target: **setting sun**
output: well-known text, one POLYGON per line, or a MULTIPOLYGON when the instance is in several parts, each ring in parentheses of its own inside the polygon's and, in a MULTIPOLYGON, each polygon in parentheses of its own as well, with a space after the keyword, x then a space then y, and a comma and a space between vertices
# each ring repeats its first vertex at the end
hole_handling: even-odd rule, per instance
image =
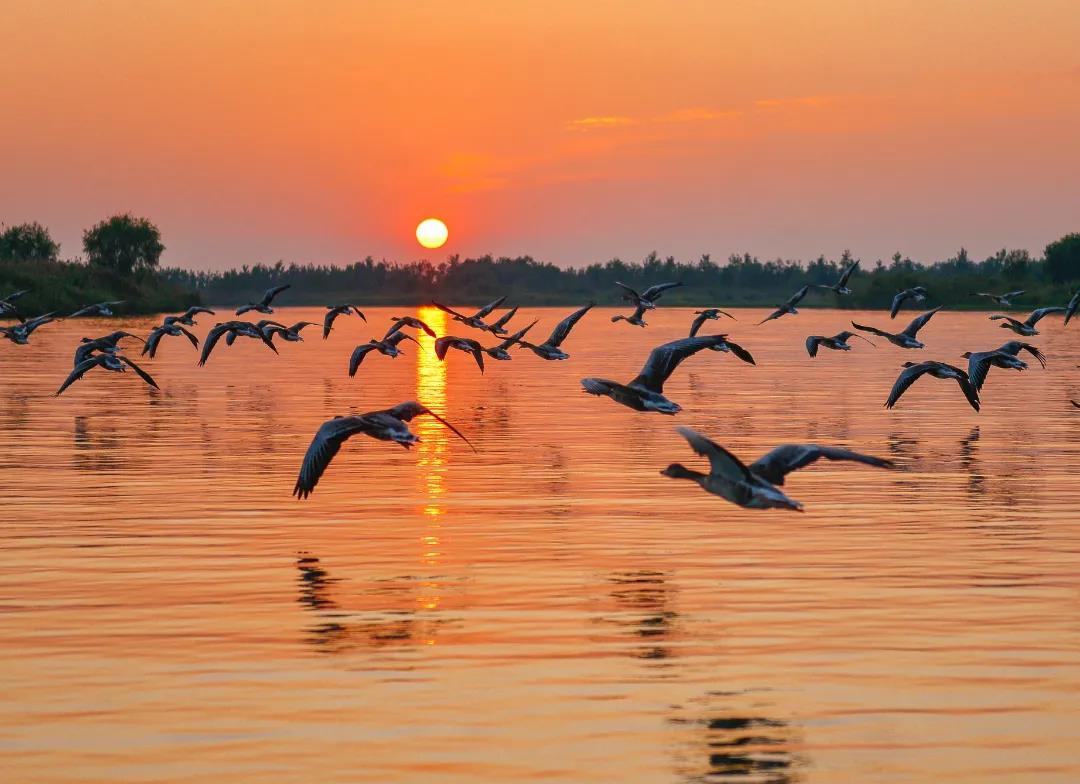
POLYGON ((426 248, 433 249, 441 247, 446 243, 448 236, 448 228, 444 222, 435 218, 429 218, 424 220, 417 226, 416 233, 417 239, 422 246, 426 248))

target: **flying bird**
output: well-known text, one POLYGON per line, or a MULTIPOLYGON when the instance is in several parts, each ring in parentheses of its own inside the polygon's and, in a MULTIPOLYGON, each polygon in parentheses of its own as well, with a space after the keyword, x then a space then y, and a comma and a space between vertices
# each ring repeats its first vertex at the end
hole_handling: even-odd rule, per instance
POLYGON ((778 318, 786 314, 797 314, 798 312, 795 306, 806 296, 809 290, 809 285, 804 285, 784 303, 779 306, 774 312, 760 322, 759 325, 778 318))
POLYGON ((279 353, 273 343, 264 333, 259 325, 248 322, 235 320, 216 324, 208 333, 204 340, 198 366, 204 366, 208 360, 215 346, 222 336, 226 336, 226 341, 229 345, 238 336, 259 339, 276 354, 279 353))
POLYGON ((659 473, 667 477, 694 481, 706 491, 741 507, 757 509, 776 508, 803 511, 803 505, 787 496, 779 487, 783 485, 787 474, 807 466, 822 458, 834 461, 850 461, 881 468, 895 468, 891 461, 841 448, 808 444, 790 444, 779 446, 748 466, 723 447, 689 427, 678 427, 678 431, 688 442, 695 453, 709 459, 710 469, 707 474, 687 468, 680 463, 673 463, 659 473))
POLYGON ((128 367, 135 371, 147 384, 157 389, 158 385, 152 377, 132 360, 120 354, 108 353, 99 353, 86 358, 75 367, 54 395, 60 396, 71 384, 80 379, 90 370, 96 366, 112 372, 125 372, 128 367))
MULTIPOLYGON (((1067 325, 1071 319, 1077 312, 1078 308, 1080 308, 1080 289, 1078 289, 1067 305, 1065 315, 1064 324, 1067 325)), ((0 313, 2 313, 3 309, 0 309, 0 313)))
POLYGON ((462 338, 448 335, 436 339, 434 347, 438 360, 445 360, 448 349, 453 348, 472 355, 482 374, 484 370, 484 350, 478 341, 468 338, 462 338))
POLYGON ((619 314, 611 317, 611 322, 614 323, 623 320, 632 325, 646 328, 647 324, 644 320, 643 316, 646 310, 645 306, 639 304, 630 316, 619 314))
POLYGON ((1035 325, 1046 316, 1055 313, 1067 313, 1068 309, 1064 307, 1044 307, 1031 312, 1027 319, 1023 322, 1005 315, 995 314, 987 317, 991 320, 1004 320, 1000 327, 1009 329, 1022 336, 1032 336, 1040 334, 1035 325))
POLYGON ((275 322, 267 323, 259 329, 272 341, 275 336, 279 336, 283 340, 287 342, 302 342, 303 338, 301 333, 303 329, 309 326, 318 326, 315 322, 305 321, 299 321, 292 325, 287 327, 280 325, 275 322))
POLYGON ((928 292, 926 288, 922 286, 916 286, 897 293, 893 299, 890 311, 890 318, 895 318, 901 307, 905 301, 912 299, 916 302, 921 302, 926 299, 928 292))
POLYGON ((515 341, 520 345, 531 350, 539 357, 546 360, 564 360, 570 357, 560 346, 566 339, 573 328, 584 315, 593 307, 594 303, 590 304, 570 314, 558 324, 544 343, 538 345, 521 340, 515 341))
POLYGON ((501 336, 507 334, 506 324, 515 316, 519 308, 515 306, 504 313, 500 318, 490 325, 490 330, 493 334, 501 336))
POLYGON ((339 315, 350 315, 354 314, 364 321, 367 321, 366 317, 357 307, 350 305, 335 305, 333 306, 326 306, 327 312, 324 318, 323 327, 323 340, 327 339, 333 324, 339 315))
POLYGON ((442 304, 433 301, 432 304, 436 307, 452 316, 453 320, 482 331, 491 331, 491 326, 486 323, 483 319, 492 313, 495 309, 501 305, 507 296, 503 296, 481 308, 472 315, 468 316, 462 314, 442 304))
POLYGON ((848 281, 855 270, 859 267, 860 261, 856 260, 845 269, 837 283, 833 285, 816 284, 815 287, 833 291, 839 295, 847 295, 853 292, 847 285, 848 281))
POLYGON ((496 346, 483 349, 486 354, 493 359, 504 361, 510 360, 509 348, 520 341, 538 321, 535 321, 512 335, 509 336, 496 346))
POLYGON ((8 295, 0 300, 0 317, 5 316, 9 314, 15 316, 20 322, 25 321, 13 303, 15 301, 29 292, 29 290, 20 290, 8 295))
POLYGON ((701 328, 707 320, 719 320, 721 315, 726 316, 734 320, 738 320, 733 316, 727 312, 717 308, 710 308, 699 311, 694 311, 696 316, 692 323, 689 334, 690 337, 695 337, 701 328))
POLYGON ((1005 343, 995 351, 1008 354, 1017 357, 1022 350, 1032 355, 1040 364, 1045 370, 1046 364, 1046 357, 1038 348, 1031 344, 1013 340, 1005 343))
POLYGON ((407 339, 421 345, 414 337, 402 331, 393 331, 381 340, 373 339, 356 347, 350 356, 349 369, 350 378, 354 376, 364 358, 373 350, 391 358, 395 358, 404 352, 398 347, 400 342, 407 339))
POLYGON ((123 304, 124 300, 118 301, 110 301, 97 303, 85 306, 70 315, 66 318, 73 318, 85 316, 114 316, 112 306, 123 304))
POLYGON ((305 454, 293 493, 298 499, 305 499, 310 495, 343 443, 354 435, 363 434, 379 440, 395 442, 407 449, 421 440, 410 431, 407 423, 418 416, 429 415, 448 428, 476 451, 472 444, 463 434, 447 421, 418 402, 409 401, 385 410, 372 412, 356 416, 339 416, 327 421, 320 426, 305 454))
POLYGON ((854 332, 848 331, 843 331, 831 337, 813 335, 808 337, 805 342, 806 349, 810 357, 816 357, 819 347, 823 346, 831 350, 849 351, 853 348, 847 342, 850 338, 855 337, 863 340, 873 346, 875 345, 864 337, 854 332))
POLYGON ((616 285, 625 289, 622 299, 644 309, 653 309, 656 307, 655 302, 662 296, 663 292, 669 289, 682 286, 683 282, 675 282, 658 284, 650 287, 640 294, 634 289, 620 282, 616 281, 616 285))
POLYGON ((852 321, 852 326, 859 330, 868 332, 885 338, 890 342, 899 347, 909 349, 921 349, 926 346, 915 338, 918 332, 943 306, 938 307, 926 312, 917 317, 900 333, 891 333, 872 327, 858 324, 852 321))
POLYGON ((699 351, 725 343, 726 335, 686 337, 658 346, 651 351, 640 373, 627 384, 594 377, 585 378, 581 381, 584 391, 589 394, 609 397, 618 403, 638 411, 655 411, 672 416, 682 410, 680 406, 663 395, 663 385, 681 362, 699 351))
POLYGON ((166 316, 162 323, 166 325, 178 323, 188 326, 196 326, 194 316, 201 314, 217 315, 214 310, 201 306, 191 306, 182 314, 178 316, 166 316))
MULTIPOLYGON (((257 322, 253 325, 264 338, 272 343, 272 338, 275 331, 288 329, 285 325, 273 320, 264 319, 257 322)), ((236 331, 230 331, 226 336, 226 344, 231 347, 237 338, 245 335, 240 334, 236 331)))
POLYGON ((420 319, 412 316, 398 317, 391 317, 394 322, 390 329, 386 332, 386 338, 395 332, 399 331, 407 326, 422 331, 427 334, 432 338, 436 338, 436 333, 430 326, 420 319))
POLYGON ((991 299, 998 304, 1004 307, 1009 307, 1012 305, 1011 300, 1025 293, 1025 289, 999 294, 980 292, 975 295, 991 299))
POLYGON ((236 309, 235 315, 239 316, 250 311, 255 311, 264 314, 271 314, 274 312, 271 306, 272 301, 282 292, 291 287, 291 284, 282 284, 271 288, 266 291, 262 299, 256 303, 251 302, 236 309))
POLYGON ((885 404, 885 408, 893 408, 905 391, 920 378, 927 375, 940 379, 951 379, 956 380, 972 408, 976 411, 980 411, 980 404, 978 392, 964 370, 945 363, 934 361, 926 361, 921 363, 906 362, 901 366, 905 369, 901 372, 893 386, 885 404))
POLYGON ((0 327, 0 335, 14 343, 20 345, 28 344, 30 335, 38 328, 43 325, 54 321, 55 312, 45 314, 9 327, 0 327))
POLYGON ((964 352, 961 356, 968 359, 968 377, 971 384, 977 392, 981 391, 990 368, 995 367, 1023 371, 1029 366, 1014 354, 998 351, 990 351, 988 352, 964 352))
POLYGON ((151 359, 155 358, 158 347, 161 340, 164 336, 185 336, 191 344, 197 350, 199 346, 199 342, 196 336, 178 323, 172 323, 170 324, 164 324, 152 330, 147 337, 145 344, 141 353, 144 355, 148 354, 151 359))
POLYGON ((74 353, 74 367, 96 353, 114 353, 118 350, 120 341, 125 338, 131 338, 145 343, 143 338, 123 330, 119 330, 98 338, 82 338, 74 353))

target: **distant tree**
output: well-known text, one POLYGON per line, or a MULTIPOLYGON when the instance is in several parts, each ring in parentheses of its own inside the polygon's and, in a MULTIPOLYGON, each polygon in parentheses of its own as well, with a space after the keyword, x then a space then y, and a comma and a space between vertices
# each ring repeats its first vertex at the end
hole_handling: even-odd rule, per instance
POLYGON ((60 245, 52 240, 47 228, 36 222, 15 225, 7 228, 0 227, 0 261, 25 260, 39 260, 56 261, 59 255, 60 245))
POLYGON ((113 216, 97 224, 83 233, 84 250, 90 263, 114 270, 123 275, 128 275, 137 270, 151 270, 157 267, 161 254, 165 248, 161 241, 160 233, 157 227, 147 219, 126 214, 113 216))
POLYGON ((1046 271, 1054 282, 1058 283, 1080 279, 1080 233, 1071 233, 1046 246, 1044 253, 1046 271))

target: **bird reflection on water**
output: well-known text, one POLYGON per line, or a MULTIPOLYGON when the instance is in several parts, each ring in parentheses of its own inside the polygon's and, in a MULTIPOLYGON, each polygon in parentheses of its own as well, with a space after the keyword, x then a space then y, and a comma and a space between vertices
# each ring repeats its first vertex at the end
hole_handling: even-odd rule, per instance
POLYGON ((609 574, 610 595, 615 604, 615 613, 604 613, 600 618, 601 622, 613 624, 626 631, 635 642, 629 654, 636 658, 646 660, 654 667, 668 667, 674 651, 670 645, 678 615, 673 609, 674 590, 669 583, 670 575, 657 571, 642 569, 633 571, 617 571, 609 574))

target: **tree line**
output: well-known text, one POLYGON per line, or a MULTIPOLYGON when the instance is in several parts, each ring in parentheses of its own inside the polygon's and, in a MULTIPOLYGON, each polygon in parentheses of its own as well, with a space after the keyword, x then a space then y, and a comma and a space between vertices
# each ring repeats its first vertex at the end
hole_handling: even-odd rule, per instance
MULTIPOLYGON (((720 264, 707 255, 688 262, 652 253, 636 264, 617 259, 575 268, 564 268, 526 256, 463 258, 455 255, 440 263, 416 262, 401 264, 367 258, 344 266, 276 262, 208 272, 159 267, 164 246, 158 228, 146 218, 125 214, 108 217, 83 232, 83 259, 60 260, 60 247, 42 224, 0 225, 0 295, 23 287, 32 291, 23 299, 29 310, 72 309, 91 301, 126 299, 131 313, 182 309, 191 304, 229 305, 258 299, 264 290, 280 283, 293 284, 284 304, 421 304, 436 299, 453 304, 481 303, 507 294, 509 301, 520 305, 618 304, 621 295, 616 280, 641 290, 657 282, 679 281, 686 285, 664 294, 668 305, 771 306, 785 300, 804 284, 832 285, 855 259, 848 251, 835 260, 820 256, 807 263, 780 259, 764 261, 749 254, 733 255, 720 264)), ((993 304, 976 293, 1027 289, 1023 306, 1067 301, 1080 277, 1080 236, 1077 232, 1049 244, 1039 259, 1022 250, 1002 250, 982 260, 973 260, 962 247, 952 258, 924 264, 897 253, 887 261, 864 262, 850 283, 854 293, 843 298, 826 291, 804 300, 804 305, 855 308, 887 308, 895 292, 918 284, 929 288, 931 300, 954 307, 989 308, 993 304)))

